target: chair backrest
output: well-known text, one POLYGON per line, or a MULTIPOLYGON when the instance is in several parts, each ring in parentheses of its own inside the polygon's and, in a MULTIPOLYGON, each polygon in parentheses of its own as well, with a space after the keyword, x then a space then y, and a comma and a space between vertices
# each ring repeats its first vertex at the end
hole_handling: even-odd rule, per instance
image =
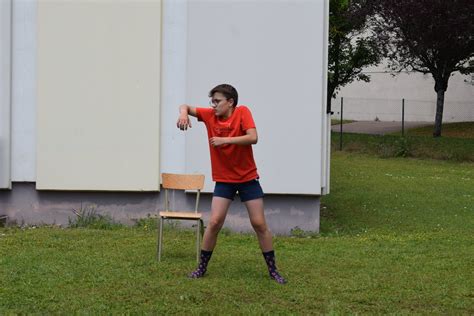
POLYGON ((200 197, 200 192, 204 186, 205 175, 199 174, 178 174, 162 173, 162 184, 165 191, 165 210, 169 210, 168 190, 197 190, 195 209, 196 214, 198 210, 199 201, 200 197))
POLYGON ((201 190, 204 186, 204 182, 205 176, 201 174, 178 174, 162 173, 162 180, 163 188, 168 189, 192 190, 201 190))

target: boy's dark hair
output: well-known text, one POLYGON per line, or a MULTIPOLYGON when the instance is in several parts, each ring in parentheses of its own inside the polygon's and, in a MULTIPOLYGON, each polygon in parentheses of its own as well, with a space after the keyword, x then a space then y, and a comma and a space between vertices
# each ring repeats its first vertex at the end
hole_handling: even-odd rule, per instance
POLYGON ((209 93, 209 97, 212 97, 215 93, 219 93, 223 94, 226 98, 227 100, 232 99, 233 99, 233 107, 236 107, 238 103, 238 93, 236 89, 232 86, 228 84, 220 84, 212 89, 209 93))

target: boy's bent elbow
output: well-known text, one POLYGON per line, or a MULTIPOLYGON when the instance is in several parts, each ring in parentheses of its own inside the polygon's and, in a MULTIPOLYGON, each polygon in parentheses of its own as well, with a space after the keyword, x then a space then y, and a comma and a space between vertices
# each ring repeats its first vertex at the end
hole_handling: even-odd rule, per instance
POLYGON ((251 128, 253 129, 249 129, 245 132, 247 133, 248 140, 251 145, 256 144, 257 144, 258 140, 258 135, 255 128, 251 128))

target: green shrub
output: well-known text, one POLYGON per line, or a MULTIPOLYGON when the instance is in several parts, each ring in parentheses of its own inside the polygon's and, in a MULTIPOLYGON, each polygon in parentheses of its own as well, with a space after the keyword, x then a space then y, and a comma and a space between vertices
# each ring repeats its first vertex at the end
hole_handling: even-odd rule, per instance
POLYGON ((319 233, 312 231, 306 231, 302 229, 298 226, 296 226, 290 230, 290 236, 294 238, 311 238, 318 237, 319 235, 319 233))
POLYGON ((0 215, 0 227, 5 227, 7 223, 8 216, 4 215, 0 215))
POLYGON ((69 218, 69 228, 82 228, 105 229, 114 229, 118 228, 123 227, 123 225, 113 220, 111 216, 107 214, 100 214, 98 213, 95 205, 91 205, 83 207, 81 203, 81 209, 77 210, 72 209, 77 218, 73 219, 69 218))
POLYGON ((146 218, 142 218, 134 219, 135 223, 135 226, 139 228, 143 228, 145 230, 156 230, 158 226, 158 218, 155 216, 151 216, 151 214, 147 214, 147 216, 146 218))
POLYGON ((395 157, 410 157, 411 155, 411 143, 409 139, 410 138, 402 137, 395 142, 395 157))

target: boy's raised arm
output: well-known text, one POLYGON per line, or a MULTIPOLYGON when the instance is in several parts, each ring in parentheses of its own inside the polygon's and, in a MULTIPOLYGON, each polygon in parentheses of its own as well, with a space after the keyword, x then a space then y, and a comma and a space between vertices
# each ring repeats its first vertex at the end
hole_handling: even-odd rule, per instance
POLYGON ((187 130, 188 126, 190 129, 192 126, 191 122, 189 118, 189 115, 196 117, 197 116, 196 109, 197 108, 184 104, 179 107, 179 115, 177 123, 177 127, 182 130, 187 130))

